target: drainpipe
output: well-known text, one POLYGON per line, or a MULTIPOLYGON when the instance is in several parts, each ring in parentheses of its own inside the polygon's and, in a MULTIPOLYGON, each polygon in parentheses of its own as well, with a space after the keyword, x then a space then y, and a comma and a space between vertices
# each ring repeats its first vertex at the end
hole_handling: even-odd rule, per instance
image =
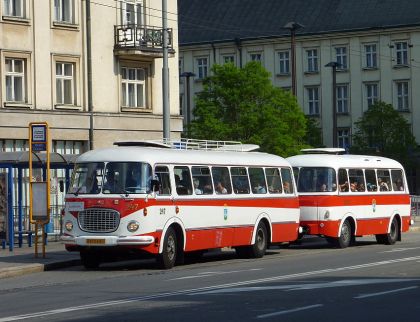
POLYGON ((242 52, 241 39, 239 38, 235 38, 235 44, 238 50, 239 54, 239 67, 242 68, 242 52))
POLYGON ((86 3, 86 25, 87 59, 87 89, 88 101, 89 123, 89 136, 88 149, 91 150, 94 148, 94 134, 93 111, 92 87, 92 62, 91 39, 91 17, 90 4, 90 0, 86 0, 85 5, 86 3))

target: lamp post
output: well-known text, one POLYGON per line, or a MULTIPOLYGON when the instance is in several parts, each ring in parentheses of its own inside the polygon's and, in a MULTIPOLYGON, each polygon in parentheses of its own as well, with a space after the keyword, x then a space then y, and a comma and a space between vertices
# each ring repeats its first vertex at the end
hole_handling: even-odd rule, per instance
POLYGON ((336 96, 336 87, 337 89, 336 80, 336 75, 337 67, 341 67, 341 64, 337 62, 330 62, 324 66, 327 67, 332 67, 332 87, 333 93, 332 98, 333 118, 333 148, 337 147, 337 123, 336 96))
POLYGON ((292 21, 293 22, 289 22, 283 27, 289 30, 291 35, 291 61, 292 69, 291 67, 292 87, 292 92, 295 97, 296 95, 296 68, 295 49, 296 45, 295 38, 296 30, 303 28, 304 28, 304 26, 296 22, 292 21))
POLYGON ((190 123, 191 119, 191 111, 190 92, 190 77, 192 77, 197 76, 193 73, 191 72, 184 72, 180 74, 180 77, 185 77, 184 88, 186 95, 186 116, 185 120, 186 126, 186 130, 187 138, 189 138, 190 131, 189 130, 190 123))

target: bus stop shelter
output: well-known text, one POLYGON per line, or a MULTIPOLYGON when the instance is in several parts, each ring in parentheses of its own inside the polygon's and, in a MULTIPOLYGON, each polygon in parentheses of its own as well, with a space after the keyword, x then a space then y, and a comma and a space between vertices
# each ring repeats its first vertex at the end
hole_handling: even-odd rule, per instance
MULTIPOLYGON (((0 152, 0 171, 4 173, 0 178, 0 219, 4 219, 5 227, 0 227, 0 239, 7 242, 10 251, 13 251, 15 234, 17 233, 19 246, 22 247, 23 225, 23 171, 29 169, 29 151, 22 151, 20 152, 0 152), (15 209, 17 209, 17 220, 15 223, 15 209)), ((50 169, 61 169, 65 170, 64 191, 66 191, 69 184, 70 176, 70 172, 78 155, 72 154, 61 154, 53 152, 50 155, 50 169)), ((46 181, 46 171, 47 153, 32 153, 32 165, 33 169, 41 169, 42 175, 42 180, 46 181)))

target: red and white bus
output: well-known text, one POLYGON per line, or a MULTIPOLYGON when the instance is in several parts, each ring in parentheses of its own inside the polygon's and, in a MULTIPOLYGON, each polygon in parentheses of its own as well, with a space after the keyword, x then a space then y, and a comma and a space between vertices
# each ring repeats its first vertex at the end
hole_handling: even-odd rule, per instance
POLYGON ((306 149, 304 154, 287 158, 293 167, 299 196, 300 210, 300 220, 303 232, 307 234, 325 236, 329 242, 343 249, 353 243, 356 237, 367 235, 375 235, 378 243, 392 244, 401 239, 401 233, 409 230, 410 220, 410 198, 405 173, 401 164, 394 160, 382 157, 342 154, 344 149, 306 149))
POLYGON ((116 147, 88 151, 77 159, 67 194, 63 222, 63 238, 68 251, 80 251, 82 263, 87 268, 96 268, 109 253, 146 253, 156 255, 161 268, 170 268, 182 262, 184 254, 217 248, 234 247, 240 256, 262 257, 270 244, 297 240, 299 225, 299 205, 291 166, 286 160, 278 156, 257 152, 242 152, 228 151, 241 146, 222 146, 215 150, 190 150, 169 148, 165 145, 141 142, 130 142, 116 147))

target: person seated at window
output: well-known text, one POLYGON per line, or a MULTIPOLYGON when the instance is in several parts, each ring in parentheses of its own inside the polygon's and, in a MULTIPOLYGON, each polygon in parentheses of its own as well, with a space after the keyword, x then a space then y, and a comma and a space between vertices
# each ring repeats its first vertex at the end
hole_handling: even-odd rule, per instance
POLYGON ((397 179, 395 185, 395 191, 404 191, 404 187, 401 179, 397 179))
POLYGON ((349 186, 348 181, 343 182, 345 183, 339 185, 339 188, 341 192, 348 192, 349 190, 349 186))
POLYGON ((217 181, 215 186, 215 190, 217 194, 226 194, 228 193, 226 188, 225 188, 221 182, 222 181, 217 181))
POLYGON ((254 183, 253 188, 253 193, 258 194, 264 194, 266 193, 266 189, 264 185, 264 184, 260 183, 262 182, 256 182, 258 183, 254 183))
POLYGON ((389 191, 389 187, 387 183, 380 178, 378 178, 378 184, 380 191, 389 191))
POLYGON ((364 183, 360 183, 359 185, 358 183, 357 190, 359 192, 363 192, 365 191, 365 187, 364 183))
POLYGON ((200 182, 198 178, 194 178, 194 180, 193 181, 195 194, 199 195, 203 194, 203 191, 199 188, 200 182))
POLYGON ((290 182, 286 181, 283 182, 283 187, 284 193, 291 193, 290 184, 290 182))
POLYGON ((119 193, 122 191, 121 190, 117 181, 115 178, 115 174, 113 170, 109 169, 108 170, 105 176, 105 182, 103 188, 103 192, 106 193, 119 193))

